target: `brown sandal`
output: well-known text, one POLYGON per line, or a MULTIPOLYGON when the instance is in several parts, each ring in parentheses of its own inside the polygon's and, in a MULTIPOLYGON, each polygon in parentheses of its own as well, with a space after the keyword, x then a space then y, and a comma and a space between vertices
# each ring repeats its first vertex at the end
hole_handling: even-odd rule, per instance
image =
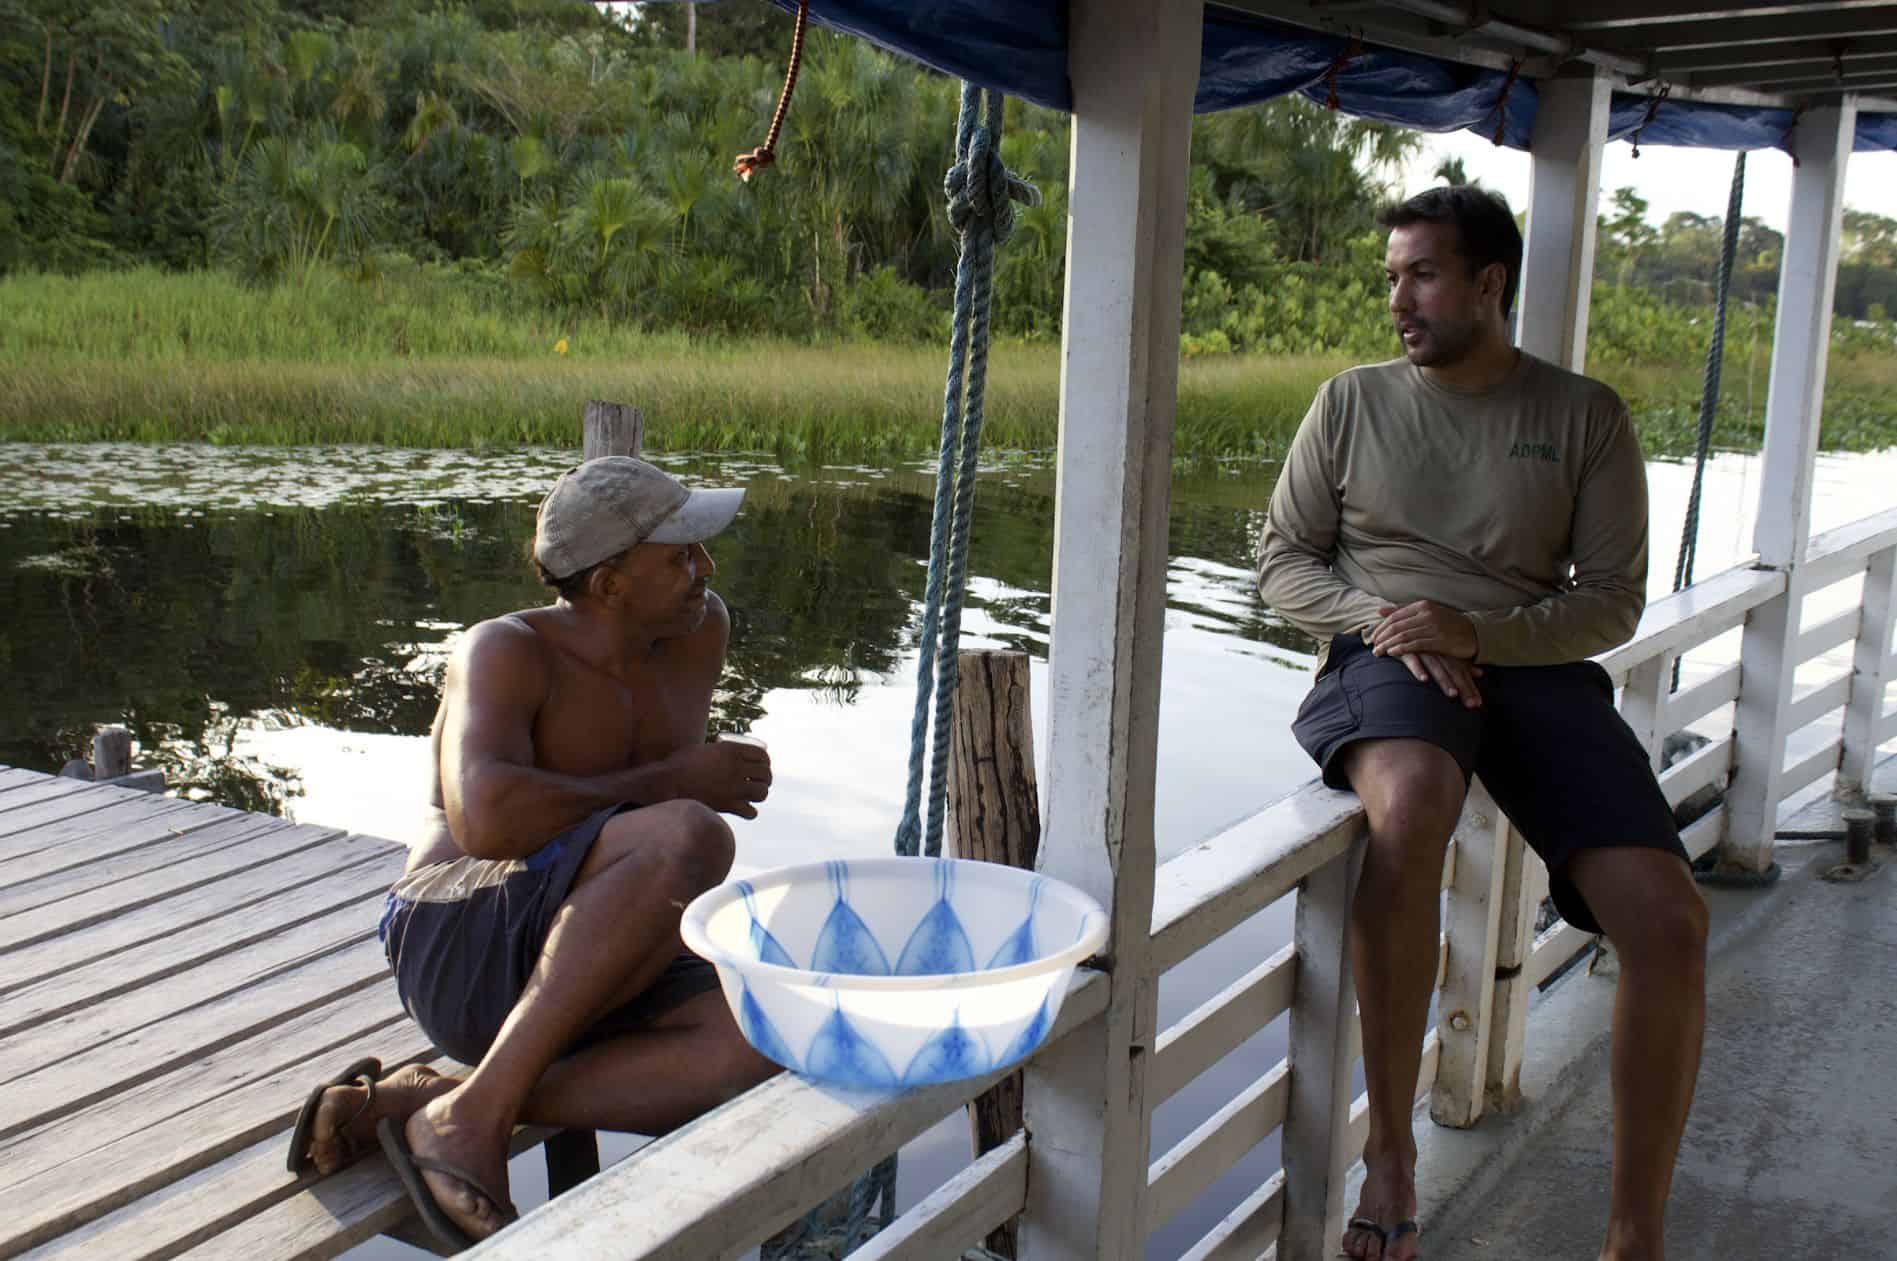
MULTIPOLYGON (((363 1082, 367 1089, 367 1099, 338 1129, 339 1135, 369 1110, 375 1101, 378 1080, 383 1072, 379 1059, 371 1057, 356 1061, 341 1073, 312 1089, 297 1117, 291 1138, 287 1161, 288 1172, 300 1176, 314 1167, 315 1162, 308 1149, 317 1112, 324 1094, 330 1089, 363 1082)), ((352 1161, 365 1153, 361 1151, 350 1151, 347 1156, 352 1161)))

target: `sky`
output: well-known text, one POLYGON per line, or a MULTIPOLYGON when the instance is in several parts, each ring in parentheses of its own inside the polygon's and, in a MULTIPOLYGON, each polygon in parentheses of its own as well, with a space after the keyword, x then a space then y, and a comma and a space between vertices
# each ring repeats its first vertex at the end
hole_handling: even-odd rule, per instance
MULTIPOLYGON (((1725 214, 1734 158, 1731 152, 1643 144, 1640 158, 1633 158, 1631 144, 1618 140, 1607 145, 1601 181, 1601 206, 1606 209, 1616 188, 1631 186, 1650 203, 1649 218, 1656 225, 1678 210, 1719 217, 1725 214)), ((1504 195, 1517 212, 1527 206, 1531 159, 1527 153, 1495 145, 1470 131, 1427 136, 1423 153, 1406 167, 1402 183, 1405 195, 1435 184, 1431 172, 1444 157, 1461 157, 1467 176, 1504 195)), ((1742 212, 1780 231, 1785 230, 1793 169, 1789 155, 1779 150, 1758 150, 1748 154, 1742 212)), ((1897 152, 1855 153, 1846 169, 1845 207, 1897 218, 1897 152)))

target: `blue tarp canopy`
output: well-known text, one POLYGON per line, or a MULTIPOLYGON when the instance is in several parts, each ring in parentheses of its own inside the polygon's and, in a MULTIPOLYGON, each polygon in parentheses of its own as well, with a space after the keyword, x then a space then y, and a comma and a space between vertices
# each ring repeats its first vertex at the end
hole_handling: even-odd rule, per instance
MULTIPOLYGON (((1201 75, 1194 108, 1207 112, 1253 104, 1294 91, 1359 117, 1435 132, 1468 129, 1511 148, 1526 150, 1539 101, 1534 81, 1492 69, 1372 46, 1208 5, 1205 12, 1201 75)), ((953 75, 1053 109, 1070 109, 1065 5, 1058 0, 810 0, 812 19, 953 75)), ((1723 149, 1786 148, 1796 113, 1792 109, 1729 105, 1616 91, 1611 104, 1609 137, 1647 144, 1723 149)), ((1897 112, 1859 114, 1854 147, 1858 150, 1897 150, 1897 112)), ((796 0, 775 0, 792 11, 796 0)))

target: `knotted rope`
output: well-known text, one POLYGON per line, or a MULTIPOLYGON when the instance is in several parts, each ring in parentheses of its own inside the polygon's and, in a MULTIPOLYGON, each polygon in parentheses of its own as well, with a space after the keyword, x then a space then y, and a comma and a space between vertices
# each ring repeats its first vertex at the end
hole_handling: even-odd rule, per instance
POLYGON ((794 26, 792 45, 785 82, 782 88, 764 144, 747 153, 735 157, 733 169, 743 181, 748 182, 756 171, 773 164, 775 160, 774 152, 796 83, 800 67, 808 15, 808 0, 800 0, 794 26))
POLYGON ((1337 110, 1340 104, 1337 88, 1337 78, 1353 59, 1363 55, 1366 50, 1360 38, 1356 34, 1351 34, 1345 46, 1328 66, 1324 74, 1326 86, 1326 107, 1331 110, 1337 110))
POLYGON ((1506 108, 1510 93, 1517 81, 1524 62, 1520 58, 1512 62, 1494 109, 1498 117, 1492 137, 1492 144, 1498 146, 1503 143, 1507 119, 1506 108))
MULTIPOLYGON (((1693 582, 1704 470, 1709 451, 1719 396, 1731 272, 1736 253, 1743 194, 1746 154, 1742 149, 1736 157, 1723 229, 1722 248, 1716 281, 1716 310, 1706 359, 1697 433, 1695 468, 1688 501, 1673 586, 1675 593, 1693 582)), ((1675 657, 1670 690, 1678 691, 1680 663, 1675 657)))
POLYGON ((999 155, 1004 103, 1000 92, 963 84, 954 163, 945 179, 949 220, 961 237, 931 532, 931 548, 919 642, 917 685, 904 813, 893 841, 897 854, 939 856, 946 801, 946 776, 968 543, 985 398, 995 246, 1012 234, 1015 202, 1039 204, 1038 190, 1006 169, 999 155), (919 820, 924 754, 929 739, 931 700, 934 712, 926 838, 919 820))
POLYGON ((1640 155, 1639 148, 1641 134, 1653 121, 1661 104, 1670 95, 1671 83, 1662 83, 1657 90, 1649 96, 1645 113, 1641 122, 1634 130, 1630 139, 1632 147, 1632 157, 1638 159, 1640 155))

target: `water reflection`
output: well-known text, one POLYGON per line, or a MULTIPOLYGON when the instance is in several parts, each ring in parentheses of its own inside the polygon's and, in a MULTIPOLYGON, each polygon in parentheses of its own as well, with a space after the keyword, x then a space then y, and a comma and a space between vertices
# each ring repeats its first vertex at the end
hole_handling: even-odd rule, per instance
MULTIPOLYGON (((428 729, 453 636, 478 619, 547 600, 526 563, 536 497, 571 453, 272 452, 95 447, 43 448, 0 471, 0 600, 11 612, 0 627, 0 664, 16 683, 0 733, 0 763, 52 770, 87 747, 96 724, 122 721, 182 794, 249 809, 363 826, 311 791, 325 758, 351 746, 382 766, 402 764, 377 737, 418 737, 428 729)), ((717 586, 734 613, 729 667, 712 705, 717 729, 784 728, 854 728, 819 744, 835 752, 861 744, 868 723, 878 747, 900 742, 929 539, 929 470, 785 469, 743 460, 668 460, 683 475, 750 488, 744 513, 716 546, 717 586)), ((1251 474, 1199 476, 1176 491, 1171 636, 1210 636, 1293 672, 1309 664, 1309 643, 1265 613, 1248 590, 1250 539, 1270 480, 1251 474)), ((1044 461, 1008 459, 985 470, 971 547, 967 631, 971 640, 1046 655, 1053 478, 1044 461)), ((807 812, 821 819, 869 768, 838 766, 819 767, 807 812)))

